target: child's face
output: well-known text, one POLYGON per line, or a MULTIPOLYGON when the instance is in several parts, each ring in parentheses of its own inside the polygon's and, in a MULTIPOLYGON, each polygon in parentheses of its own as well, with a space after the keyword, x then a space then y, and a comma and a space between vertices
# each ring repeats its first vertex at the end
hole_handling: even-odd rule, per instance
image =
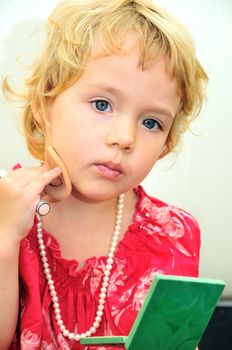
POLYGON ((61 93, 49 107, 49 116, 51 123, 51 134, 52 144, 66 165, 76 192, 75 193, 92 200, 101 200, 110 198, 135 187, 145 178, 161 154, 180 102, 180 97, 177 93, 176 81, 171 81, 165 70, 165 58, 161 59, 155 64, 143 71, 138 66, 138 52, 134 50, 121 56, 113 55, 95 58, 90 57, 87 64, 86 69, 78 81, 72 86, 61 93))

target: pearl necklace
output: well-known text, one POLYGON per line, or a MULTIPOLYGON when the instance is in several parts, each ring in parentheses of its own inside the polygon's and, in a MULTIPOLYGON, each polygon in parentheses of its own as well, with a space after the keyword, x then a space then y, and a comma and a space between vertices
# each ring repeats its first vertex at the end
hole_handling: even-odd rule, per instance
POLYGON ((114 256, 116 248, 118 243, 120 232, 122 219, 124 200, 124 194, 120 194, 118 198, 116 219, 114 231, 112 238, 110 247, 105 268, 104 273, 102 284, 100 291, 99 299, 95 319, 92 326, 84 333, 80 333, 82 334, 72 332, 67 329, 62 319, 58 296, 55 287, 48 261, 46 249, 44 242, 42 230, 42 225, 40 216, 36 213, 38 221, 36 229, 37 233, 38 244, 43 267, 44 274, 48 285, 57 324, 64 337, 66 337, 70 340, 78 341, 82 338, 88 337, 95 333, 101 322, 109 284, 109 280, 114 261, 114 256))

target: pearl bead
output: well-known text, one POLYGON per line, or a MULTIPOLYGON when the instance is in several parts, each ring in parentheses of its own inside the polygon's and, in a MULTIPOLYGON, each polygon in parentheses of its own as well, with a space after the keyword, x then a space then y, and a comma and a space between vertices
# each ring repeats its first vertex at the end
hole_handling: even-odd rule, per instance
POLYGON ((70 339, 68 340, 73 340, 74 338, 74 333, 69 333, 68 337, 70 339))
POLYGON ((100 322, 95 321, 93 324, 94 329, 95 328, 98 328, 100 324, 98 323, 100 322))
POLYGON ((63 334, 66 338, 69 334, 69 332, 66 328, 63 333, 63 334))
POLYGON ((52 275, 50 273, 46 273, 46 277, 49 281, 50 280, 52 279, 52 275))
POLYGON ((55 308, 59 308, 59 303, 57 302, 53 302, 53 307, 55 308))
POLYGON ((104 282, 108 282, 109 280, 109 276, 104 276, 103 279, 104 282))
POLYGON ((57 294, 55 290, 51 291, 50 292, 50 293, 52 297, 57 296, 57 294))
POLYGON ((106 293, 105 292, 101 292, 99 295, 100 300, 101 299, 105 299, 106 297, 106 293))
POLYGON ((90 329, 92 335, 93 334, 96 332, 96 327, 92 326, 90 329))
POLYGON ((103 286, 100 290, 102 294, 103 293, 106 293, 107 289, 107 288, 103 286))
POLYGON ((113 255, 115 253, 116 247, 110 247, 110 251, 113 255))
POLYGON ((102 310, 98 310, 96 314, 98 316, 102 316, 103 315, 103 311, 102 310))
POLYGON ((111 264, 107 264, 106 266, 106 270, 110 271, 110 270, 113 268, 111 264))
POLYGON ((114 260, 110 257, 108 257, 107 260, 107 264, 113 264, 114 260))
POLYGON ((59 315, 61 312, 59 308, 58 306, 58 308, 54 308, 54 313, 57 315, 59 315))
MULTIPOLYGON (((48 261, 47 257, 45 256, 42 257, 42 262, 45 263, 48 261)), ((46 255, 46 252, 45 253, 46 255)))
POLYGON ((99 305, 104 305, 105 303, 105 298, 99 298, 99 305))
POLYGON ((117 245, 118 241, 118 237, 116 236, 115 235, 112 239, 112 241, 111 246, 113 242, 115 246, 117 245))
POLYGON ((54 291, 55 289, 54 285, 49 285, 49 289, 50 291, 54 291))
POLYGON ((44 273, 47 275, 51 273, 49 272, 51 272, 49 267, 44 267, 44 273))
POLYGON ((100 322, 102 318, 101 316, 96 316, 95 319, 95 321, 100 323, 100 322))
POLYGON ((79 334, 75 334, 74 336, 74 340, 77 341, 79 341, 81 337, 80 336, 79 334))
POLYGON ((111 245, 112 246, 110 247, 115 249, 117 245, 117 241, 112 241, 111 245))

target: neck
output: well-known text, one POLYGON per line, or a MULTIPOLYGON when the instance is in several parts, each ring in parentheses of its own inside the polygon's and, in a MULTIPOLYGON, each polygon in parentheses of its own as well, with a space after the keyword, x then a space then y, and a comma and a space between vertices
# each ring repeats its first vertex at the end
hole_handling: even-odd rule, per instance
MULTIPOLYGON (((118 197, 116 197, 108 200, 96 202, 90 202, 71 196, 67 197, 69 198, 51 204, 51 209, 50 214, 42 218, 44 228, 50 232, 54 233, 60 231, 64 233, 64 229, 69 231, 71 235, 71 230, 77 232, 92 232, 96 233, 104 227, 110 231, 114 222, 118 197)), ((136 195, 134 191, 130 191, 125 194, 124 202, 125 204, 122 232, 125 232, 128 226, 132 223, 137 199, 136 195)))
POLYGON ((118 197, 107 200, 95 202, 89 202, 69 195, 69 197, 61 201, 56 202, 52 204, 52 210, 54 214, 63 219, 67 219, 72 221, 85 221, 86 217, 89 220, 91 217, 91 221, 103 216, 106 217, 115 213, 118 197))

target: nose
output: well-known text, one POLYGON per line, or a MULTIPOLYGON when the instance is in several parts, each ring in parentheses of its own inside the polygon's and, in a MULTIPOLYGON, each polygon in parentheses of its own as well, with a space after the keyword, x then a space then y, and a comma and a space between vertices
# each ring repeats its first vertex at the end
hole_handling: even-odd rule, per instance
POLYGON ((117 120, 111 125, 110 130, 108 130, 106 138, 106 144, 109 146, 117 146, 125 152, 129 153, 132 152, 135 146, 136 134, 136 127, 133 122, 134 121, 128 120, 130 118, 117 118, 117 120))

